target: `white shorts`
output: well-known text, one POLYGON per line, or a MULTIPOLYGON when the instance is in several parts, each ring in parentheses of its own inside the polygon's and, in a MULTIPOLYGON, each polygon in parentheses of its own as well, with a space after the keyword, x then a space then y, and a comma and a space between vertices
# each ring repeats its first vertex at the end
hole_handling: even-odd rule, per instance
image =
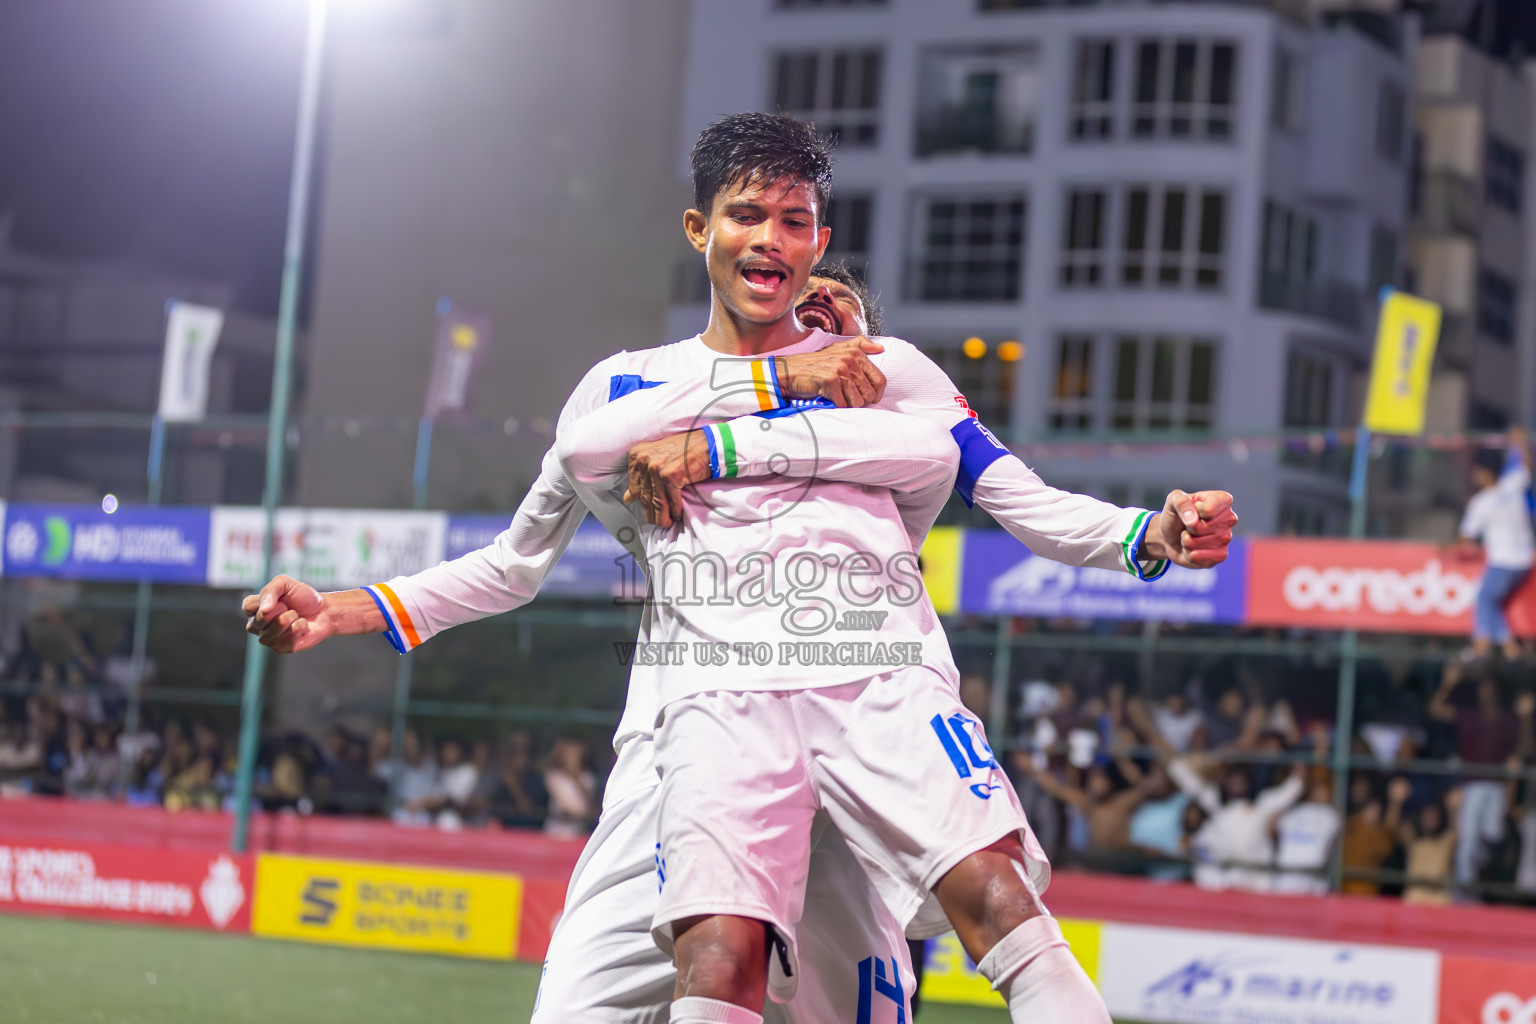
POLYGON ((672 923, 687 917, 724 914, 758 919, 774 927, 789 969, 770 971, 770 996, 780 1002, 794 994, 814 816, 822 810, 841 834, 891 913, 913 939, 947 932, 949 925, 931 892, 934 884, 967 856, 1015 833, 1023 840, 1030 882, 1041 892, 1049 882, 1049 866, 1008 780, 991 753, 980 722, 963 707, 953 686, 931 669, 916 667, 830 688, 767 692, 708 692, 673 702, 660 715, 656 757, 661 783, 659 862, 665 876, 654 930, 659 944, 670 951, 672 923))
MULTIPOLYGON (((659 902, 656 849, 658 788, 649 786, 607 807, 572 876, 564 911, 554 930, 531 1024, 661 1024, 668 1020, 675 982, 675 967, 650 933, 659 902)), ((812 854, 800 935, 804 974, 795 998, 787 1004, 765 1006, 765 1024, 823 1024, 830 1021, 864 1021, 881 1024, 909 1021, 915 977, 900 926, 879 901, 862 869, 836 831, 826 829, 812 854), (871 1015, 859 1016, 866 1005, 871 1015)))

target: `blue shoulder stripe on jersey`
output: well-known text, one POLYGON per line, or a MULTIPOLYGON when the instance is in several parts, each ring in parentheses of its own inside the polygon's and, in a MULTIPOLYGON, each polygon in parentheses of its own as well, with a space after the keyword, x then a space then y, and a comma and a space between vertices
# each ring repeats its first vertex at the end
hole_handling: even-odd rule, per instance
POLYGON ((982 473, 994 462, 1012 453, 978 420, 967 417, 951 428, 950 433, 961 450, 955 489, 969 508, 974 506, 974 488, 982 473))
POLYGON ((619 398, 639 390, 657 387, 666 382, 658 381, 646 381, 637 374, 614 374, 610 379, 609 402, 614 401, 619 398))

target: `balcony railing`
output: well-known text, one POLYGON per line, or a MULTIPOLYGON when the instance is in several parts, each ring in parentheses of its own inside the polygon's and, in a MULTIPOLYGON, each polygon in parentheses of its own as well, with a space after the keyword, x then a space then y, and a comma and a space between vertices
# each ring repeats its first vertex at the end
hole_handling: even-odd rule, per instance
POLYGON ((1034 130, 1032 122, 1007 123, 994 116, 977 116, 976 112, 963 106, 952 106, 930 111, 919 121, 916 148, 919 157, 970 152, 984 154, 1028 154, 1032 150, 1034 130))
POLYGON ((1362 298, 1360 290, 1338 280, 1303 281, 1272 274, 1264 274, 1260 284, 1260 305, 1267 309, 1315 316, 1351 330, 1359 330, 1363 321, 1362 298))

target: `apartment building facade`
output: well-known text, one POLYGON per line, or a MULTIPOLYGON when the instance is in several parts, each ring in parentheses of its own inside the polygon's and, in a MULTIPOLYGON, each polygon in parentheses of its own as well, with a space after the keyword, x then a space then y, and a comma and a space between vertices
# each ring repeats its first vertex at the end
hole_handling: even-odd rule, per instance
MULTIPOLYGON (((839 142, 832 250, 863 265, 886 311, 886 329, 928 349, 990 424, 1018 442, 1047 480, 1124 502, 1151 503, 1170 487, 1222 486, 1241 494, 1245 522, 1259 532, 1342 530, 1348 507, 1338 458, 1238 440, 1298 429, 1346 429, 1371 348, 1379 287, 1400 281, 1410 183, 1412 39, 1394 19, 1315 18, 1288 3, 1062 4, 1000 0, 696 0, 692 11, 678 170, 696 132, 714 118, 743 109, 779 109, 814 122, 839 142), (1065 441, 1166 438, 1170 444, 1070 445, 1065 441)), ((693 334, 705 316, 696 265, 681 252, 668 336, 693 334)))

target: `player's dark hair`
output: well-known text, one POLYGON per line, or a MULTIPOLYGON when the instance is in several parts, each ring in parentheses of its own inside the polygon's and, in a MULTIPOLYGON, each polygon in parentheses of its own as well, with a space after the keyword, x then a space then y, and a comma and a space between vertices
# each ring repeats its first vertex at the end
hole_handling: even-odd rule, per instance
POLYGON ((845 260, 823 260, 812 269, 812 275, 835 281, 848 287, 859 299, 864 309, 869 336, 878 336, 883 334, 883 311, 875 302, 864 279, 845 260))
POLYGON ((824 217, 832 186, 832 157, 830 148, 811 125, 783 115, 744 113, 725 117, 709 125, 700 133, 690 156, 695 208, 709 217, 715 197, 740 179, 745 185, 764 184, 788 177, 793 184, 810 183, 816 191, 818 221, 824 217))

